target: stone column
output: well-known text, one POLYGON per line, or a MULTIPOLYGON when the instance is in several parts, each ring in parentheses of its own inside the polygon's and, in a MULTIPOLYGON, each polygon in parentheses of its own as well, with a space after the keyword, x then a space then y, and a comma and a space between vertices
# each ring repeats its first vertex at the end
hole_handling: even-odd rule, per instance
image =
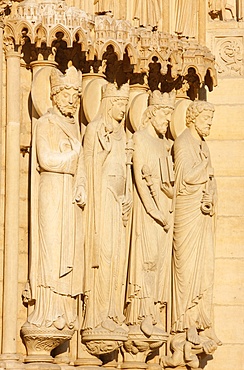
POLYGON ((17 329, 16 325, 17 321, 18 299, 20 299, 18 292, 18 253, 19 231, 19 172, 20 150, 20 54, 12 50, 6 52, 7 66, 7 119, 6 142, 6 185, 5 218, 5 238, 4 261, 3 309, 3 317, 2 352, 1 359, 8 362, 10 361, 12 364, 6 367, 17 367, 12 363, 18 360, 17 351, 17 329))

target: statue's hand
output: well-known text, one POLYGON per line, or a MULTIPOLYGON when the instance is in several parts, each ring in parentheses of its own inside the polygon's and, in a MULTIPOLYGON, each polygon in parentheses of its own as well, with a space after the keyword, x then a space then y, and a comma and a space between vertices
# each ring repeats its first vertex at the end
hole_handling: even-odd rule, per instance
POLYGON ((131 194, 129 193, 130 194, 126 195, 122 203, 122 218, 124 225, 125 227, 127 223, 128 222, 130 213, 132 206, 133 203, 131 194))
POLYGON ((202 162, 203 163, 205 168, 207 168, 209 164, 209 159, 207 155, 202 151, 201 150, 200 155, 202 162))
POLYGON ((75 198, 75 202, 79 207, 84 208, 85 204, 86 206, 87 197, 84 187, 80 185, 80 187, 79 185, 76 189, 74 200, 75 198))
POLYGON ((74 150, 79 156, 81 148, 81 144, 79 140, 75 139, 71 139, 71 138, 69 139, 71 146, 72 150, 74 150))
POLYGON ((158 222, 161 226, 162 225, 166 232, 167 231, 169 230, 169 226, 165 216, 161 211, 155 208, 151 211, 150 212, 150 216, 154 218, 154 220, 158 222))
POLYGON ((105 129, 102 130, 98 131, 98 137, 101 145, 103 149, 109 153, 110 152, 112 148, 112 144, 110 136, 110 132, 105 129))
POLYGON ((165 194, 168 198, 172 199, 173 197, 173 188, 171 184, 169 183, 161 183, 161 189, 165 194))
POLYGON ((201 203, 206 203, 213 204, 213 194, 209 193, 210 192, 203 191, 203 195, 202 198, 201 203))

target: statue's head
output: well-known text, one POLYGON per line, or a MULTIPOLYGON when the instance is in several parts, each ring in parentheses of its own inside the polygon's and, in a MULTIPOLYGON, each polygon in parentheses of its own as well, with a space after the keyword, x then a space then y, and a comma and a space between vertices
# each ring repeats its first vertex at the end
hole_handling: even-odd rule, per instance
POLYGON ((157 134, 165 135, 169 124, 174 107, 175 97, 175 92, 169 93, 162 93, 158 90, 154 90, 149 97, 149 105, 143 115, 142 120, 142 127, 146 127, 150 123, 154 128, 157 134))
POLYGON ((109 83, 103 87, 102 94, 102 99, 101 112, 106 121, 106 125, 113 121, 121 122, 125 116, 127 106, 129 97, 129 85, 127 84, 122 85, 119 89, 116 85, 117 84, 109 83))
POLYGON ((186 113, 186 127, 190 127, 194 125, 195 129, 199 135, 201 137, 205 137, 209 135, 210 134, 210 130, 214 113, 215 110, 213 105, 212 104, 205 101, 193 101, 188 107, 186 113))
POLYGON ((53 104, 63 116, 73 117, 78 107, 79 103, 79 98, 81 94, 81 75, 80 71, 77 71, 75 67, 72 66, 67 69, 65 74, 56 69, 52 70, 50 78, 51 86, 51 97, 53 104))

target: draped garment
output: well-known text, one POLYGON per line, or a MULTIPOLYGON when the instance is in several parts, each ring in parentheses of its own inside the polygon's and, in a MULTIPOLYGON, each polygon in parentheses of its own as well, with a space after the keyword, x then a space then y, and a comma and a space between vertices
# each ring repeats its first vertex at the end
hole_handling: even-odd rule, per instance
POLYGON ((215 217, 208 214, 203 214, 201 210, 201 202, 203 195, 203 191, 211 191, 215 193, 213 198, 216 198, 215 185, 214 180, 210 185, 209 174, 211 164, 209 158, 209 165, 205 168, 202 158, 201 152, 204 152, 206 157, 210 158, 208 147, 204 139, 200 142, 193 137, 188 128, 175 140, 174 149, 176 183, 175 214, 174 231, 173 254, 173 292, 172 315, 172 332, 181 332, 194 325, 199 329, 204 329, 211 326, 211 314, 213 283, 214 261, 214 221, 215 217))
POLYGON ((161 189, 162 180, 160 170, 160 159, 164 159, 168 155, 169 144, 166 139, 155 138, 148 134, 146 129, 136 132, 133 136, 134 145, 133 164, 133 173, 135 183, 133 201, 133 208, 132 231, 127 294, 127 307, 126 318, 127 324, 139 324, 145 317, 151 316, 155 325, 161 323, 160 314, 160 309, 170 301, 170 276, 171 270, 172 238, 173 222, 171 210, 172 202, 161 189), (164 214, 170 226, 170 230, 166 233, 161 225, 156 222, 149 213, 153 210, 158 208, 143 177, 142 169, 145 165, 149 168, 153 185, 153 190, 160 209, 164 214))
POLYGON ((126 169, 126 154, 125 150, 126 144, 124 128, 121 126, 120 130, 116 133, 110 132, 108 135, 111 142, 111 152, 106 152, 102 146, 99 137, 105 133, 105 124, 102 119, 89 123, 86 131, 84 141, 84 152, 88 178, 88 203, 86 219, 87 229, 85 248, 85 263, 86 267, 85 280, 86 309, 83 329, 93 329, 100 326, 103 322, 109 319, 120 325, 124 320, 123 310, 124 304, 124 293, 127 267, 125 233, 125 229, 122 219, 122 205, 125 193, 126 169))
POLYGON ((28 321, 38 326, 44 325, 49 326, 59 317, 63 317, 68 325, 73 325, 76 318, 76 312, 73 297, 83 292, 84 250, 84 239, 82 211, 75 203, 74 199, 76 186, 85 185, 85 172, 83 154, 82 150, 79 156, 71 147, 70 140, 79 140, 78 125, 69 123, 63 118, 50 111, 38 120, 33 132, 32 147, 31 216, 31 224, 30 279, 32 298, 36 300, 34 312, 28 317, 28 321))

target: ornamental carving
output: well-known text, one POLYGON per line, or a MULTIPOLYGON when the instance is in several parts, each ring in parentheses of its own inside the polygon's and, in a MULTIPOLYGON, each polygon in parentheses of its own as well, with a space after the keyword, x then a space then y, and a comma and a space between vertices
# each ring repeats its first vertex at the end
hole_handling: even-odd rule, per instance
POLYGON ((221 38, 216 38, 215 42, 216 44, 216 61, 217 69, 219 74, 225 76, 238 76, 243 74, 243 41, 243 37, 225 37, 221 38))

